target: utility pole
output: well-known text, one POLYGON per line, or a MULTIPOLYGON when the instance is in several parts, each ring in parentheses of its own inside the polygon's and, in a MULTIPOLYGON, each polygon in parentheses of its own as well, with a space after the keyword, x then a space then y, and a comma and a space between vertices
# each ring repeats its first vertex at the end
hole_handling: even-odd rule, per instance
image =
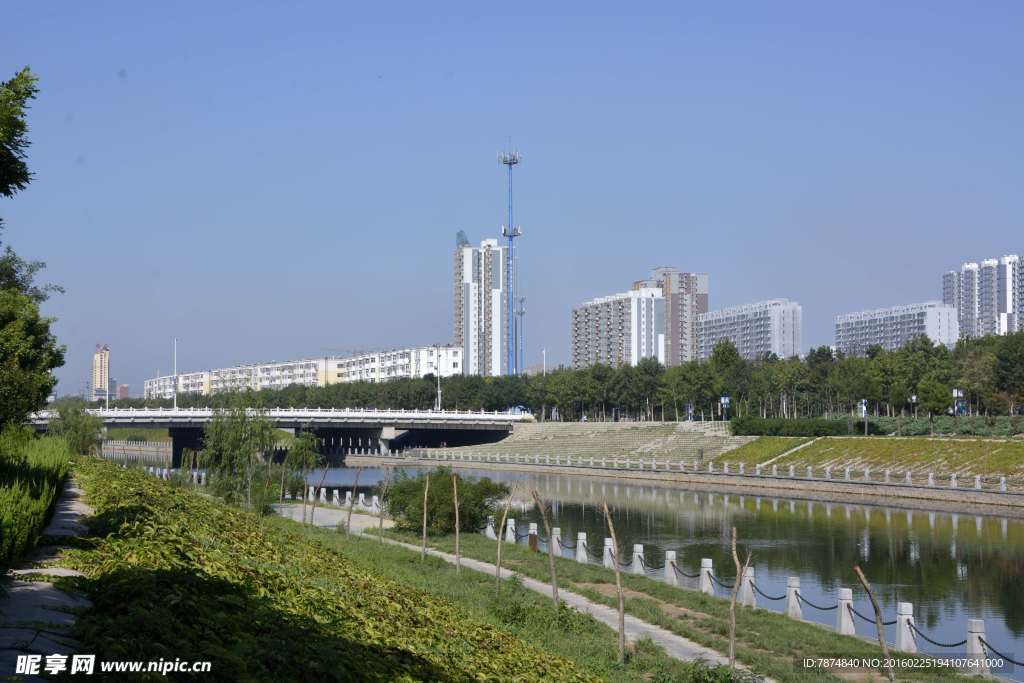
POLYGON ((520 163, 521 157, 517 151, 511 150, 499 154, 499 161, 507 167, 508 189, 508 224, 502 227, 502 235, 507 238, 507 245, 505 275, 507 286, 506 334, 508 341, 507 360, 507 375, 513 375, 518 374, 517 364, 518 360, 515 309, 515 273, 514 238, 522 234, 521 228, 514 226, 512 183, 512 170, 514 166, 520 163))
POLYGON ((435 361, 436 389, 436 401, 435 408, 439 413, 442 409, 442 394, 440 378, 441 374, 440 347, 435 345, 435 350, 436 354, 435 361))
POLYGON ((542 348, 542 373, 545 377, 546 375, 546 348, 542 348))
POLYGON ((177 394, 178 385, 177 378, 178 380, 177 369, 177 338, 174 336, 173 343, 173 408, 177 410, 177 394))

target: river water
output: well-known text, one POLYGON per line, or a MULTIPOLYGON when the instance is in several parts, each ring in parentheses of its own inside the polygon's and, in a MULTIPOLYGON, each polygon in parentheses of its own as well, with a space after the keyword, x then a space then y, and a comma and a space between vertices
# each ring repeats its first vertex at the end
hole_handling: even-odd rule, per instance
MULTIPOLYGON (((680 569, 691 574, 698 574, 701 558, 712 558, 716 577, 731 585, 735 574, 729 548, 731 526, 737 529, 741 560, 749 549, 757 586, 769 596, 784 596, 787 576, 799 576, 802 596, 821 606, 835 605, 839 587, 854 588, 854 608, 869 616, 874 613, 851 568, 858 563, 879 597, 885 620, 895 619, 897 601, 912 602, 917 627, 937 642, 955 643, 965 639, 967 618, 984 619, 987 640, 1004 654, 1022 661, 1024 654, 1024 521, 994 516, 903 509, 895 506, 852 504, 751 495, 750 491, 727 493, 702 491, 678 485, 654 486, 577 476, 459 469, 464 476, 486 476, 509 484, 518 483, 520 492, 513 511, 521 534, 531 522, 541 522, 539 513, 527 500, 535 487, 544 499, 553 501, 553 525, 561 527, 563 541, 574 544, 577 532, 587 532, 590 548, 598 558, 607 532, 600 505, 608 501, 623 549, 642 543, 648 565, 661 567, 666 550, 676 550, 680 569)), ((332 467, 325 481, 327 486, 350 487, 355 470, 332 467)), ((804 618, 834 627, 836 611, 819 611, 804 604, 804 618)), ((370 494, 382 475, 382 469, 362 469, 359 490, 370 494)), ((919 651, 945 655, 964 654, 965 647, 939 648, 919 639, 919 651)), ((769 601, 758 595, 758 606, 783 612, 785 601, 769 601)), ((874 637, 874 625, 855 618, 858 634, 874 637)), ((887 628, 888 642, 895 642, 894 625, 887 628)), ((1024 668, 1017 671, 1007 675, 1024 681, 1024 668)), ((728 591, 716 585, 716 592, 725 597, 728 591)), ((573 550, 563 549, 565 557, 573 557, 573 550)), ((319 483, 319 474, 313 474, 309 481, 319 483)), ((696 582, 680 578, 685 586, 696 582)))

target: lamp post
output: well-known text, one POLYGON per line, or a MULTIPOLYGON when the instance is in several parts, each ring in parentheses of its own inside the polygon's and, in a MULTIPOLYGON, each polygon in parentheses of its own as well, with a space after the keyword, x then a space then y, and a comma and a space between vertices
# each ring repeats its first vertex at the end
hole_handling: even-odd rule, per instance
POLYGON ((723 420, 728 421, 728 413, 731 401, 729 396, 724 395, 720 397, 720 403, 722 410, 723 420))
POLYGON ((435 346, 435 363, 436 385, 436 401, 435 410, 439 412, 442 410, 442 392, 440 379, 441 375, 440 346, 435 346))
POLYGON ((915 421, 917 418, 917 411, 918 397, 915 393, 910 396, 910 401, 912 405, 913 409, 913 414, 915 421))

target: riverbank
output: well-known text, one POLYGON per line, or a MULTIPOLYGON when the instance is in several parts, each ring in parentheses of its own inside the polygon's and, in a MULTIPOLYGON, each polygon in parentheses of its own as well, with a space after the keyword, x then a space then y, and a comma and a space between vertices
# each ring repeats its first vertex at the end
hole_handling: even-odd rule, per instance
POLYGON ((917 510, 929 510, 997 515, 1024 519, 1024 493, 978 490, 961 487, 957 488, 857 481, 841 479, 814 479, 787 476, 786 470, 779 476, 714 472, 680 472, 646 469, 642 470, 544 464, 447 460, 407 457, 350 455, 345 457, 347 467, 435 467, 440 466, 467 469, 553 474, 594 478, 609 481, 675 486, 712 492, 773 496, 829 502, 859 503, 917 510))
POLYGON ((211 662, 210 680, 318 680, 351 681, 429 680, 646 681, 652 673, 660 680, 729 680, 728 672, 673 660, 648 641, 637 642, 625 668, 614 662, 615 633, 587 616, 570 610, 552 611, 550 600, 510 585, 495 600, 493 578, 467 571, 459 575, 440 559, 421 561, 416 553, 278 518, 264 518, 223 505, 198 492, 104 462, 86 458, 75 470, 96 511, 85 546, 69 552, 70 564, 85 575, 71 584, 94 603, 80 618, 82 649, 104 659, 144 661, 180 657, 211 662))

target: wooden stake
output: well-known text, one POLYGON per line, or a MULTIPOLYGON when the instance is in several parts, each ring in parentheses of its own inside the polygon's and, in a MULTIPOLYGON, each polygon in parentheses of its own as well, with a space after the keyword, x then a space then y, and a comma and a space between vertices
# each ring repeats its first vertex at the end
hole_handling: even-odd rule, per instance
POLYGON ((496 577, 496 594, 500 594, 501 576, 501 563, 504 529, 508 512, 510 508, 512 498, 516 489, 515 485, 510 492, 504 507, 497 533, 497 546, 496 569, 495 575, 496 577))
POLYGON ((625 660, 625 624, 624 595, 618 556, 618 544, 613 522, 606 502, 603 502, 603 509, 612 542, 613 565, 615 575, 618 600, 618 660, 621 665, 625 660))
POLYGON ((737 595, 746 570, 749 565, 751 557, 750 553, 748 552, 745 563, 741 567, 738 556, 736 546, 736 542, 737 536, 735 527, 732 527, 731 538, 731 548, 732 556, 736 570, 736 578, 731 592, 730 607, 729 642, 729 660, 731 669, 735 669, 735 657, 736 605, 737 595))
POLYGON ((549 540, 547 544, 548 548, 549 567, 551 576, 552 596, 556 613, 560 605, 556 572, 554 553, 554 539, 552 535, 546 508, 537 491, 533 490, 532 495, 535 502, 540 510, 547 535, 549 540))
POLYGON ((875 613, 875 622, 878 640, 883 653, 885 665, 885 672, 891 682, 895 681, 894 672, 892 667, 884 632, 883 620, 881 610, 870 586, 859 566, 860 565, 854 565, 853 569, 862 585, 867 593, 875 613))
POLYGON ((455 519, 455 547, 456 569, 457 574, 461 572, 460 537, 460 524, 459 509, 458 488, 457 483, 459 478, 453 472, 452 477, 455 519))
POLYGON ((425 559, 426 555, 427 523, 427 505, 429 489, 430 474, 429 472, 425 475, 424 496, 423 501, 422 524, 422 536, 421 559, 425 559))

